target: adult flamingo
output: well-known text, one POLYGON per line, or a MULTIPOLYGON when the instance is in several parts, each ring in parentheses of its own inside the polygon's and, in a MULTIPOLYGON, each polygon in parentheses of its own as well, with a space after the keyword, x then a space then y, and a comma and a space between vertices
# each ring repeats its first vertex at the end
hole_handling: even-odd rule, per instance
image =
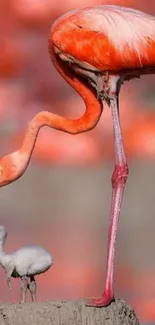
POLYGON ((46 125, 59 130, 73 134, 87 131, 93 129, 98 122, 102 112, 102 107, 103 101, 106 101, 111 109, 112 115, 114 135, 115 157, 115 166, 112 178, 112 197, 108 241, 108 249, 105 290, 101 297, 90 301, 87 305, 96 306, 106 306, 114 299, 113 280, 113 273, 115 249, 118 222, 122 201, 124 189, 128 174, 128 168, 123 145, 119 117, 118 98, 121 85, 123 81, 138 77, 143 74, 155 73, 155 17, 136 10, 124 7, 117 6, 103 5, 69 12, 57 20, 52 26, 49 37, 49 50, 51 58, 57 70, 64 78, 79 94, 83 99, 86 106, 86 110, 83 116, 76 120, 72 120, 47 112, 39 112, 30 123, 24 139, 22 147, 17 151, 7 156, 3 157, 0 161, 0 185, 3 186, 14 181, 23 174, 28 164, 33 151, 38 132, 41 127, 46 125))

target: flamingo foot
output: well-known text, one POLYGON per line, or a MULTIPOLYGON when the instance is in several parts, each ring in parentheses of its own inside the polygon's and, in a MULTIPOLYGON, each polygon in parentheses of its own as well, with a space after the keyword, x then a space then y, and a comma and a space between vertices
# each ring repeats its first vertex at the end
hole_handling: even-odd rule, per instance
POLYGON ((108 294, 106 294, 104 293, 101 297, 88 300, 89 301, 86 301, 85 305, 91 307, 105 307, 109 305, 111 305, 109 304, 115 300, 114 297, 108 294))

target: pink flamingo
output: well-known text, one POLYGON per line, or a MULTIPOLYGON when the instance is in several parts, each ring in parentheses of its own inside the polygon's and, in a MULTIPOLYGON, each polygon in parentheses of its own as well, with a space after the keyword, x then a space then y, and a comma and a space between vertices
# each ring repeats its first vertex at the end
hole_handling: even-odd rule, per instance
POLYGON ((29 125, 21 148, 17 151, 0 159, 0 186, 3 186, 14 181, 22 175, 26 169, 30 160, 38 133, 39 129, 46 125, 59 130, 72 134, 76 134, 93 129, 99 121, 102 111, 104 100, 108 103, 112 116, 114 136, 115 160, 115 165, 112 177, 112 195, 108 241, 108 248, 106 274, 105 288, 103 294, 99 298, 88 301, 86 305, 93 306, 107 306, 114 298, 113 279, 115 247, 118 224, 124 189, 128 174, 128 167, 123 145, 119 116, 119 106, 118 101, 120 88, 123 81, 138 77, 143 74, 155 73, 155 17, 130 8, 117 6, 104 5, 69 12, 57 20, 52 26, 49 37, 49 50, 51 58, 57 70, 63 77, 79 94, 83 98, 86 108, 84 115, 76 120, 72 120, 47 112, 40 112, 33 118, 29 125))

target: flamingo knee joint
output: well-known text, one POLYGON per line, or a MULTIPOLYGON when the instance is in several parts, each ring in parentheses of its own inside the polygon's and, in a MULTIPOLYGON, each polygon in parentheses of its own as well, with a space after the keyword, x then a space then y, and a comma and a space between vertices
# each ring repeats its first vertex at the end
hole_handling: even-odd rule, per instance
POLYGON ((128 176, 128 174, 129 172, 127 163, 126 163, 121 166, 119 165, 115 165, 114 171, 112 177, 112 184, 113 188, 117 187, 119 183, 120 184, 124 184, 123 185, 126 183, 128 176))

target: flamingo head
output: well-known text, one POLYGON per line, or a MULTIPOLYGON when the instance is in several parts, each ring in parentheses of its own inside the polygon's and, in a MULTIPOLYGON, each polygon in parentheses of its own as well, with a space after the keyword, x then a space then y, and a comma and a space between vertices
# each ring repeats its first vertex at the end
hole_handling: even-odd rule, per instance
POLYGON ((0 158, 0 187, 2 187, 9 184, 13 182, 20 177, 21 177, 25 170, 21 156, 18 151, 17 151, 0 158))

